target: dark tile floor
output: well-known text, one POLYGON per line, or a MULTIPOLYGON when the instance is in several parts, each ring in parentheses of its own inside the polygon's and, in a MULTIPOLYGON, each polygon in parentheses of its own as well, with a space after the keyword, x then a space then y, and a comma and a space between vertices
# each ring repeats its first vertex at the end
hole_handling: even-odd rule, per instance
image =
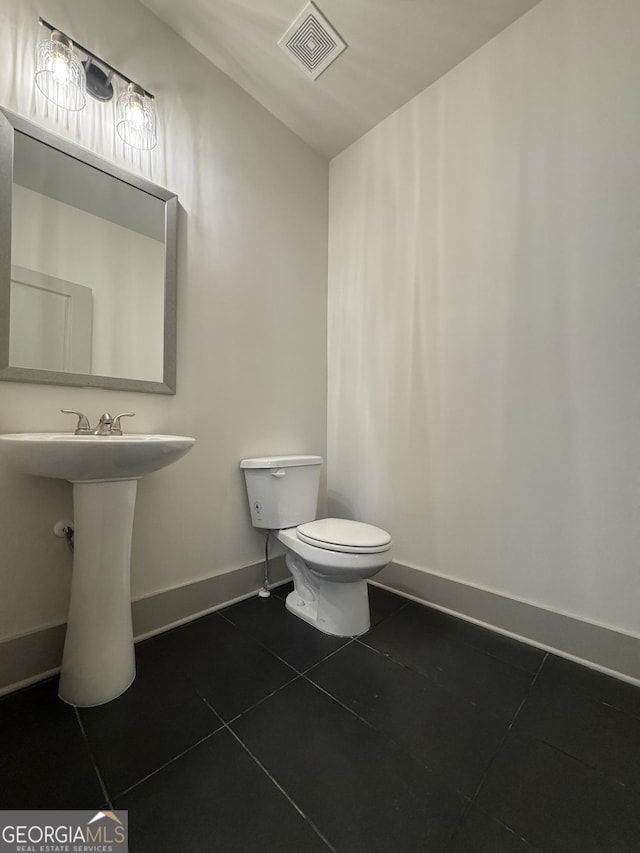
POLYGON ((189 853, 195 851, 262 853, 514 853, 636 853, 640 848, 640 690, 502 636, 371 587, 372 630, 358 640, 341 640, 321 634, 284 609, 285 587, 268 599, 253 598, 137 646, 138 675, 130 691, 103 707, 76 710, 58 701, 53 680, 0 699, 0 808, 97 808, 104 805, 128 810, 132 853, 189 853))

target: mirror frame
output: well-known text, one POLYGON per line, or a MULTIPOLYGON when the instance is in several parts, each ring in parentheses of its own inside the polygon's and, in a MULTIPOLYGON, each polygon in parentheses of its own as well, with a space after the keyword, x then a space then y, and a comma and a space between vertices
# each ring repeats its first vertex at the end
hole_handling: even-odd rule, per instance
POLYGON ((124 169, 0 106, 0 380, 163 394, 176 394, 176 326, 177 280, 177 221, 178 199, 176 194, 124 169), (163 201, 165 205, 165 248, 163 380, 159 381, 45 370, 13 366, 9 362, 12 225, 13 161, 16 130, 24 134, 163 201))

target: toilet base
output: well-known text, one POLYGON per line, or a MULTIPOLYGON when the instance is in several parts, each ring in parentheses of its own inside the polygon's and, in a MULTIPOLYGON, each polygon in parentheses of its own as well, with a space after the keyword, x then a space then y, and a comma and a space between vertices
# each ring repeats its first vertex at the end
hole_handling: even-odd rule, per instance
MULTIPOLYGON (((370 617, 367 582, 361 578, 351 582, 342 582, 328 581, 318 578, 318 583, 313 600, 305 600, 295 588, 287 597, 286 606, 289 611, 324 633, 340 637, 353 637, 366 633, 370 627, 370 617)), ((294 585, 296 580, 294 575, 294 585)))

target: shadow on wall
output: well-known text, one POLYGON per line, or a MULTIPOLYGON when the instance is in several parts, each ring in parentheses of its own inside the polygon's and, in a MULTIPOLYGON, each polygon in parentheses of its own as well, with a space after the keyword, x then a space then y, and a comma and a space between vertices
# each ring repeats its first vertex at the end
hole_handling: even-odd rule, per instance
POLYGON ((352 502, 344 495, 338 492, 329 491, 327 493, 327 517, 332 518, 342 518, 350 520, 356 520, 354 506, 352 502))

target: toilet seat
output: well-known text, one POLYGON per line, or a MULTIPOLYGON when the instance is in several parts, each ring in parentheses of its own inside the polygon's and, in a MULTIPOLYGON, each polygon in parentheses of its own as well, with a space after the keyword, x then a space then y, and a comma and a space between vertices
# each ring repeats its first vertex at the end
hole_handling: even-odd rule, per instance
POLYGON ((296 529, 296 533, 299 539, 307 544, 327 550, 351 554, 368 554, 381 553, 387 551, 391 548, 391 536, 385 531, 369 524, 343 519, 328 518, 313 521, 299 525, 296 529))

